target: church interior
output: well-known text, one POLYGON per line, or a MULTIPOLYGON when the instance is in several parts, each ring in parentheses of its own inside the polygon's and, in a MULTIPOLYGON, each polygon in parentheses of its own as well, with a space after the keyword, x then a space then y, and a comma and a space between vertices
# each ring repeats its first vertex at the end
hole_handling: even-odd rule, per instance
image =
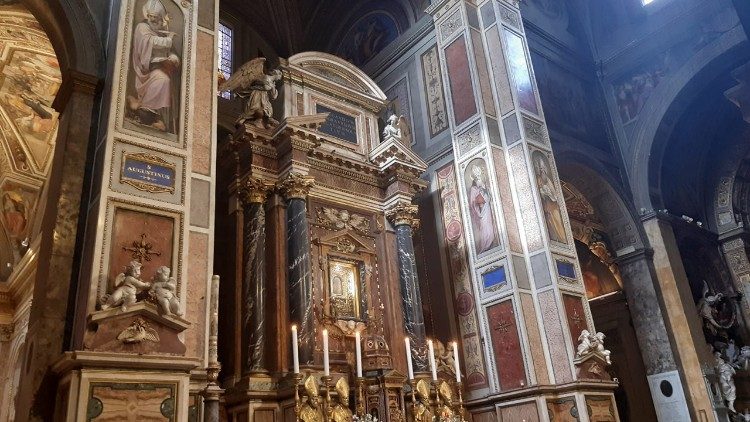
POLYGON ((0 0, 0 422, 124 421, 215 422, 467 422, 750 421, 750 2, 737 0, 0 0))

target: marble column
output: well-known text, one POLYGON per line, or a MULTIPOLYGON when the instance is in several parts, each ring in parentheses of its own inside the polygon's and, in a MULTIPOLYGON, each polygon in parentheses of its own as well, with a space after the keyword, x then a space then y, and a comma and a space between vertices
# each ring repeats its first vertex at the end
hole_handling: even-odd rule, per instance
POLYGON ((426 336, 418 274, 415 257, 412 234, 413 227, 418 224, 417 215, 418 207, 404 201, 396 204, 386 211, 386 215, 393 225, 395 230, 397 246, 400 291, 402 299, 402 309, 406 334, 411 338, 412 358, 414 371, 419 372, 429 371, 427 356, 426 336))
POLYGON ((218 275, 214 275, 211 280, 211 293, 209 305, 209 336, 208 361, 207 374, 208 382, 206 387, 203 392, 205 407, 205 411, 204 422, 220 422, 220 400, 221 396, 224 391, 218 386, 218 377, 221 366, 218 360, 218 340, 219 296, 219 288, 220 280, 218 275))
POLYGON ((307 206, 306 201, 309 190, 314 186, 314 178, 297 173, 290 173, 280 184, 280 189, 287 202, 287 260, 288 264, 287 273, 289 288, 290 322, 298 326, 299 352, 299 360, 302 365, 313 363, 313 355, 315 340, 314 330, 313 297, 313 284, 311 262, 310 235, 307 217, 307 206))
POLYGON ((267 372, 264 343, 266 339, 266 271, 266 236, 265 203, 269 191, 273 188, 273 184, 258 178, 250 177, 244 181, 242 188, 243 201, 245 208, 244 214, 243 245, 243 335, 245 339, 243 349, 245 372, 267 372))

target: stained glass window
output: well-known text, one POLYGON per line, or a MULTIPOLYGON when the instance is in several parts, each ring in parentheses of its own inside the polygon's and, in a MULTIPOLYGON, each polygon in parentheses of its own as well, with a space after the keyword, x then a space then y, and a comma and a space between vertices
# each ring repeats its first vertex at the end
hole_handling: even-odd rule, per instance
MULTIPOLYGON (((233 62, 232 58, 233 48, 233 44, 232 37, 233 33, 232 28, 220 22, 219 24, 218 39, 218 52, 217 56, 218 60, 218 68, 225 78, 229 78, 233 69, 233 62)), ((224 98, 229 99, 231 94, 229 92, 219 93, 224 98)))

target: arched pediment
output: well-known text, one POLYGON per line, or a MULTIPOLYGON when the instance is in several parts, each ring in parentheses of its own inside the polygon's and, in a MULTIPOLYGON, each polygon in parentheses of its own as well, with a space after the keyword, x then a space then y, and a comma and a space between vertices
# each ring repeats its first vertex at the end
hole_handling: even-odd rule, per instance
POLYGON ((289 67, 295 67, 326 80, 374 98, 381 101, 386 101, 387 97, 374 81, 368 77, 365 73, 355 66, 334 55, 320 52, 305 52, 291 56, 288 60, 289 67))

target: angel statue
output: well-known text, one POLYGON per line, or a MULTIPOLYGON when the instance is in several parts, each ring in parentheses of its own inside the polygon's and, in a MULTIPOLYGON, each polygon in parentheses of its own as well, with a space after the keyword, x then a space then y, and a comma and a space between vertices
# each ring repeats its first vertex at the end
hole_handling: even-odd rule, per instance
POLYGON ((150 283, 141 280, 141 269, 142 265, 139 261, 133 260, 125 268, 125 272, 118 275, 115 280, 115 290, 110 294, 104 295, 100 300, 102 310, 106 310, 113 307, 120 306, 123 312, 130 306, 137 302, 137 295, 146 289, 150 287, 150 283))
POLYGON ((383 131, 383 135, 384 141, 391 137, 392 137, 400 141, 406 145, 411 145, 411 132, 405 117, 403 115, 398 117, 393 113, 388 119, 387 124, 383 131))
POLYGON ((165 266, 161 266, 157 270, 152 282, 149 292, 150 297, 158 304, 164 314, 182 315, 179 299, 176 295, 176 282, 174 278, 170 277, 171 269, 165 266))
POLYGON ((578 338, 579 344, 577 347, 577 351, 576 356, 579 357, 583 357, 594 349, 594 346, 591 341, 591 336, 588 330, 584 329, 578 338))
POLYGON ((347 382, 344 378, 340 378, 335 385, 335 390, 337 394, 337 399, 334 403, 331 413, 331 420, 334 422, 348 422, 352 421, 352 412, 349 408, 349 386, 347 382))
POLYGON ((737 394, 734 379, 736 372, 734 367, 724 360, 720 352, 714 352, 716 370, 719 375, 719 382, 723 396, 727 403, 727 408, 734 413, 736 413, 734 406, 737 394))
POLYGON ((728 307, 724 302, 725 296, 721 293, 713 293, 704 279, 702 296, 697 305, 699 314, 704 322, 704 326, 708 332, 715 336, 722 334, 726 334, 725 330, 730 328, 736 323, 736 316, 731 303, 728 307))
POLYGON ((277 98, 278 92, 276 84, 283 77, 280 70, 274 70, 269 74, 265 73, 266 58, 258 57, 244 64, 225 81, 219 88, 220 92, 231 92, 245 100, 245 107, 243 112, 236 121, 236 125, 240 126, 247 122, 259 128, 268 128, 279 123, 273 117, 273 108, 271 101, 277 98))

